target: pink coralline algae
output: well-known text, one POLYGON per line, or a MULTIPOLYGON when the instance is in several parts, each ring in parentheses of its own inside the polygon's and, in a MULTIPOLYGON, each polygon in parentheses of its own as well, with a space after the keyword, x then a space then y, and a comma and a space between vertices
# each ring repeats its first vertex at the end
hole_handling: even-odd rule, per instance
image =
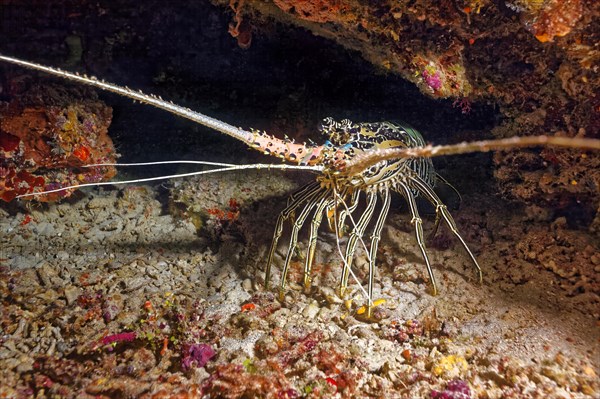
POLYGON ((442 82, 440 77, 439 72, 430 73, 429 71, 425 70, 422 73, 425 82, 429 87, 435 91, 439 91, 440 90, 442 86, 442 82))
POLYGON ((433 390, 431 393, 431 399, 471 399, 471 391, 467 383, 461 380, 453 380, 447 383, 446 390, 440 392, 440 391, 433 390))
POLYGON ((462 114, 465 115, 469 114, 471 110, 471 103, 468 98, 463 98, 459 99, 455 99, 452 105, 455 109, 456 108, 460 109, 462 114))
POLYGON ((412 338, 418 336, 422 336, 424 332, 423 326, 420 321, 415 319, 411 319, 404 322, 400 321, 392 321, 389 325, 384 327, 382 331, 384 336, 388 339, 401 343, 409 341, 412 338))
POLYGON ((415 81, 419 86, 424 94, 430 95, 436 98, 446 98, 450 97, 459 98, 467 98, 472 90, 471 86, 466 75, 466 70, 459 50, 455 49, 443 54, 423 54, 415 56, 412 60, 413 67, 415 72, 415 81))
POLYGON ((105 336, 101 341, 103 345, 108 345, 117 342, 130 342, 136 339, 136 333, 134 332, 123 332, 125 333, 121 333, 105 336))
POLYGON ((216 354, 214 350, 210 345, 206 344, 192 344, 184 347, 184 355, 181 362, 183 370, 188 370, 194 367, 200 368, 205 366, 209 360, 213 358, 216 354))

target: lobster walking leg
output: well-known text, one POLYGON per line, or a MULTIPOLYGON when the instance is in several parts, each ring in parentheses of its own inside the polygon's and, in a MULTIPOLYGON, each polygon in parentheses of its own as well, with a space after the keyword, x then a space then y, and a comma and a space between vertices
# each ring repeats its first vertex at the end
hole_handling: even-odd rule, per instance
MULTIPOLYGON (((358 190, 353 191, 350 203, 348 206, 343 208, 339 213, 337 224, 337 231, 339 236, 343 235, 345 228, 345 221, 356 209, 358 205, 361 191, 358 190)), ((335 227, 330 224, 330 228, 335 229, 335 227)), ((344 194, 342 194, 341 197, 344 198, 344 194)))
POLYGON ((369 255, 369 269, 368 292, 368 299, 367 318, 371 319, 372 313, 373 283, 374 282, 375 266, 376 266, 375 262, 377 254, 378 245, 381 237, 381 232, 389 211, 391 200, 389 189, 381 190, 381 194, 383 201, 380 212, 370 238, 371 238, 369 255))
POLYGON ((311 279, 310 274, 314 257, 317 242, 318 234, 318 230, 321 224, 322 219, 323 215, 325 209, 331 201, 331 199, 326 197, 321 200, 318 205, 312 220, 311 222, 309 238, 305 264, 304 273, 303 283, 305 288, 309 288, 311 284, 311 279))
POLYGON ((313 182, 300 189, 300 190, 290 196, 288 200, 288 204, 284 210, 279 214, 276 225, 268 258, 265 275, 265 289, 268 289, 270 282, 270 274, 271 268, 274 258, 274 253, 276 249, 278 241, 282 234, 284 222, 289 219, 296 209, 304 202, 309 201, 317 195, 321 189, 319 182, 313 182))
POLYGON ((432 294, 437 296, 437 286, 430 262, 426 249, 421 217, 420 217, 414 195, 408 186, 403 182, 399 182, 398 185, 401 189, 401 193, 407 202, 412 216, 411 223, 414 226, 416 239, 426 264, 432 287, 432 294))
POLYGON ((374 191, 367 194, 367 205, 357 224, 353 228, 347 244, 345 255, 345 262, 340 284, 340 296, 344 296, 347 290, 348 280, 358 239, 363 237, 365 230, 373 215, 377 202, 377 192, 374 191))
POLYGON ((415 186, 436 208, 436 218, 442 217, 452 232, 459 241, 468 254, 478 273, 478 279, 481 284, 482 280, 482 271, 475 257, 458 231, 458 229, 454 220, 446 206, 432 189, 418 176, 412 176, 411 181, 415 186))
POLYGON ((299 231, 305 222, 312 209, 318 204, 327 198, 328 190, 323 190, 321 191, 316 191, 314 196, 309 199, 300 214, 294 222, 292 228, 288 250, 281 276, 280 289, 279 295, 281 301, 283 297, 287 281, 287 275, 292 256, 295 252, 297 245, 299 231))

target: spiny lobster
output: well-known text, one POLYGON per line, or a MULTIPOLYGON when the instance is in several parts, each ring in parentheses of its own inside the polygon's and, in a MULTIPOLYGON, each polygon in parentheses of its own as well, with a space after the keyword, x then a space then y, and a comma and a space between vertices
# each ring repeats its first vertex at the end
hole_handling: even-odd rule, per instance
MULTIPOLYGON (((221 132, 241 141, 255 149, 297 165, 301 168, 320 172, 316 179, 290 196, 287 206, 278 217, 266 267, 265 288, 269 287, 271 266, 274 260, 274 254, 286 220, 293 219, 290 240, 280 282, 280 297, 285 290, 289 266, 296 249, 300 230, 312 214, 304 272, 304 285, 309 286, 319 227, 325 214, 332 230, 341 235, 348 219, 352 225, 343 260, 344 266, 340 283, 340 296, 345 294, 357 245, 363 238, 369 225, 374 220, 370 235, 370 246, 368 250, 369 270, 367 294, 367 319, 372 316, 373 303, 372 299, 376 257, 382 229, 390 207, 390 191, 399 192, 407 202, 412 216, 411 221, 419 248, 426 264, 434 295, 437 287, 426 249, 422 221, 418 212, 416 198, 422 196, 434 205, 436 213, 435 232, 442 218, 467 252, 481 281, 482 271, 475 257, 460 234, 450 213, 433 189, 436 177, 430 157, 460 153, 540 145, 600 149, 600 140, 541 136, 475 142, 444 146, 427 146, 420 133, 409 126, 390 122, 354 123, 348 120, 337 122, 330 118, 324 120, 321 130, 329 139, 322 145, 297 143, 289 139, 281 139, 257 130, 245 130, 156 97, 90 77, 76 74, 11 57, 0 55, 2 61, 33 69, 106 90, 167 111, 221 132), (367 206, 359 212, 361 196, 367 206), (375 216, 379 202, 379 210, 375 216)), ((72 187, 63 187, 55 190, 26 194, 33 195, 68 189, 72 187)))

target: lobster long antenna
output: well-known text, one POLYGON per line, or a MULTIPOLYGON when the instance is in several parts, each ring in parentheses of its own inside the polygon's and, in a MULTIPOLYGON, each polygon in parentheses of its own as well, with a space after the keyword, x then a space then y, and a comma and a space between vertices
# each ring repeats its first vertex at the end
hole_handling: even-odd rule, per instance
POLYGON ((499 150, 540 146, 570 148, 575 148, 583 150, 600 150, 600 139, 563 137, 541 135, 543 136, 530 136, 493 140, 486 140, 471 142, 463 142, 458 144, 433 146, 429 145, 421 147, 379 149, 359 154, 349 161, 340 169, 341 173, 352 175, 382 161, 403 158, 428 158, 446 155, 453 155, 477 152, 485 152, 499 150))
MULTIPOLYGON (((293 165, 281 164, 277 165, 265 164, 250 164, 246 165, 232 165, 216 169, 178 174, 154 177, 120 181, 111 181, 91 183, 86 183, 58 188, 56 189, 19 195, 14 198, 21 198, 48 194, 71 189, 77 189, 85 187, 92 187, 110 185, 115 185, 134 184, 153 181, 164 180, 175 178, 180 178, 199 175, 229 171, 256 169, 269 169, 315 171, 322 171, 322 167, 320 166, 293 165)), ((104 164, 88 165, 88 167, 95 166, 133 166, 129 164, 117 164, 112 163, 108 164, 104 164)))
POLYGON ((0 54, 0 60, 28 68, 36 70, 77 82, 92 86, 96 88, 115 93, 132 99, 167 111, 171 113, 190 120, 230 136, 252 146, 254 137, 253 133, 234 126, 195 111, 185 107, 179 106, 158 96, 145 94, 140 91, 135 91, 127 87, 122 87, 96 78, 69 72, 56 68, 51 67, 6 56, 0 54))
POLYGON ((229 167, 233 167, 238 165, 227 163, 205 161, 183 160, 171 160, 169 161, 157 161, 147 162, 125 163, 106 163, 88 164, 80 166, 86 168, 104 166, 116 166, 120 167, 137 166, 152 166, 156 165, 177 164, 189 164, 210 166, 229 167))

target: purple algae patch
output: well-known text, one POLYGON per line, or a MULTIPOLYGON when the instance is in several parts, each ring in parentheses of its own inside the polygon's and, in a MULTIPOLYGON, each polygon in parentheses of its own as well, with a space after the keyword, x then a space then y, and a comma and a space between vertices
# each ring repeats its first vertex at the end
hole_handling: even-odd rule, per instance
POLYGON ((130 342, 136 339, 136 333, 134 332, 123 332, 125 333, 120 333, 111 335, 104 337, 101 341, 103 345, 108 345, 115 342, 130 342))
POLYGON ((461 380, 453 380, 448 382, 446 387, 444 391, 439 391, 433 390, 431 393, 431 399, 471 399, 471 391, 467 383, 461 380))
POLYGON ((210 345, 206 344, 194 344, 190 345, 185 345, 184 350, 182 361, 182 366, 184 370, 188 370, 194 367, 200 368, 205 366, 210 359, 214 357, 216 353, 210 345))
POLYGON ((436 70, 436 72, 432 74, 427 71, 423 71, 422 75, 427 85, 434 90, 437 91, 442 87, 442 83, 441 78, 438 72, 436 70))

